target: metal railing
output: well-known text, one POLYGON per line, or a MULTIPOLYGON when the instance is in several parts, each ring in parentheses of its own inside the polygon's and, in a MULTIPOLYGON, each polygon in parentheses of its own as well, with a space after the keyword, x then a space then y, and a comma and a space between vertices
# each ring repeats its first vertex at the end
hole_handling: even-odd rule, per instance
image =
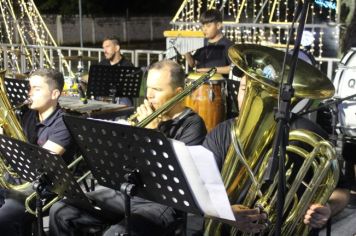
MULTIPOLYGON (((103 50, 99 48, 62 47, 44 46, 38 46, 34 45, 26 46, 31 55, 26 55, 24 46, 18 45, 0 44, 0 50, 1 54, 0 61, 0 68, 7 69, 11 71, 18 72, 14 65, 16 64, 15 61, 20 62, 20 73, 25 73, 34 69, 42 67, 46 64, 58 69, 68 75, 64 67, 65 56, 75 56, 79 55, 96 58, 96 60, 84 60, 83 63, 84 71, 88 71, 91 64, 101 61, 104 57, 103 50), (30 65, 27 61, 29 56, 33 62, 35 66, 30 65), (50 62, 46 62, 45 53, 49 55, 50 62)), ((166 51, 156 50, 140 50, 121 50, 122 54, 136 66, 139 67, 145 68, 155 62, 164 59, 166 51)), ((340 59, 336 58, 329 58, 317 57, 318 67, 322 71, 331 79, 334 77, 340 59)), ((78 60, 66 60, 68 64, 68 71, 76 72, 78 68, 78 60)))
MULTIPOLYGON (((80 55, 88 57, 95 57, 95 60, 83 60, 83 67, 87 71, 91 64, 100 62, 104 57, 103 50, 99 48, 62 47, 44 46, 30 45, 26 46, 28 54, 26 54, 24 46, 18 45, 0 44, 0 51, 1 55, 0 60, 0 68, 6 69, 18 73, 25 73, 34 69, 50 65, 51 66, 58 69, 66 75, 68 75, 68 71, 76 72, 78 68, 78 60, 65 60, 65 57, 70 56, 76 56, 80 55), (68 62, 68 69, 64 68, 64 61, 68 62), (20 63, 20 68, 16 68, 16 61, 20 63), (46 62, 45 53, 48 55, 49 61, 46 62), (30 64, 28 59, 32 60, 33 64, 30 64)), ((164 59, 164 51, 154 50, 121 50, 121 53, 137 67, 146 67, 156 61, 164 59)))

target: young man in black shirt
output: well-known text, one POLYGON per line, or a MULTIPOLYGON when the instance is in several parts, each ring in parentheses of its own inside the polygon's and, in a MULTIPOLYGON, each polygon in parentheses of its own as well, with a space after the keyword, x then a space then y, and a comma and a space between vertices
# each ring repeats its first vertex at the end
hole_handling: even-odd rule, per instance
MULTIPOLYGON (((119 223, 110 227, 103 235, 113 235, 116 233, 122 233, 124 229, 124 199, 122 193, 104 187, 100 187, 96 190, 88 194, 89 198, 93 199, 102 210, 108 219, 103 219, 83 211, 62 201, 53 205, 50 211, 50 235, 71 235, 74 231, 76 236, 84 234, 83 229, 93 226, 100 227, 104 227, 119 222, 119 223)), ((147 98, 141 106, 137 108, 138 120, 142 120, 183 90, 185 77, 184 72, 178 64, 172 61, 166 60, 155 63, 151 66, 148 72, 147 81, 147 98)), ((203 120, 195 113, 190 109, 185 107, 182 102, 178 102, 175 106, 148 124, 146 128, 156 129, 164 133, 167 137, 179 140, 183 142, 187 145, 196 145, 201 144, 205 137, 206 133, 206 129, 203 120)), ((164 235, 171 224, 176 220, 177 212, 172 208, 136 197, 131 200, 132 223, 133 227, 131 233, 134 235, 164 235)))
MULTIPOLYGON (((29 110, 25 111, 21 121, 25 135, 30 143, 38 145, 55 153, 62 156, 68 163, 75 153, 75 148, 70 134, 66 127, 62 118, 63 113, 57 103, 62 91, 64 83, 63 75, 59 72, 51 69, 39 69, 32 73, 30 77, 30 83, 29 98, 32 102, 29 106, 29 110)), ((35 217, 25 212, 24 204, 26 196, 33 190, 31 185, 26 193, 13 190, 5 190, 6 194, 5 203, 0 209, 0 234, 5 236, 24 235, 28 235, 30 227, 35 217)))
POLYGON ((222 30, 222 16, 220 12, 216 9, 211 9, 201 14, 200 21, 202 25, 202 30, 204 34, 205 38, 204 43, 204 47, 197 50, 193 56, 189 53, 185 54, 186 59, 190 67, 196 67, 196 72, 206 72, 213 67, 217 67, 217 73, 222 74, 227 77, 230 71, 230 67, 231 61, 228 56, 228 49, 233 43, 223 35, 222 30))

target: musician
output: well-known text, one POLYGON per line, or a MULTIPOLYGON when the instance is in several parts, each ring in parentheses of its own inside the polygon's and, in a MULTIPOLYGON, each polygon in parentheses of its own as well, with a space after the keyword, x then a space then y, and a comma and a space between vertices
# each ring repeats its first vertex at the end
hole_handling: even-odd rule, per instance
MULTIPOLYGON (((116 66, 133 67, 134 65, 122 55, 120 49, 121 49, 120 42, 118 38, 114 36, 108 36, 103 39, 102 47, 104 51, 104 53, 105 59, 101 60, 98 65, 112 66, 116 66)), ((117 97, 117 103, 122 104, 129 106, 130 106, 134 105, 131 99, 127 97, 117 97)), ((88 82, 88 77, 84 77, 83 76, 82 81, 87 84, 88 82)))
MULTIPOLYGON (((119 223, 110 227, 103 235, 112 235, 123 232, 124 226, 123 220, 124 214, 124 202, 123 195, 119 192, 103 187, 99 187, 94 192, 88 193, 88 197, 94 200, 100 208, 106 219, 84 211, 63 201, 59 202, 52 206, 50 213, 50 235, 71 235, 74 231, 76 236, 84 234, 83 229, 94 226, 100 230, 106 226, 112 224, 119 223)), ((141 120, 146 117, 184 89, 185 77, 183 69, 175 62, 168 60, 163 60, 152 65, 148 71, 147 82, 147 98, 141 106, 137 108, 138 119, 141 120)), ((202 143, 206 134, 206 129, 203 120, 195 113, 190 109, 185 107, 181 102, 178 102, 172 109, 161 115, 150 123, 146 128, 156 129, 164 133, 167 137, 179 140, 188 145, 197 145, 202 143)), ((132 235, 163 235, 176 219, 178 213, 172 208, 136 197, 131 200, 132 235)))
MULTIPOLYGON (((347 204, 349 196, 348 190, 344 188, 336 188, 325 206, 317 203, 310 206, 304 217, 304 223, 316 228, 320 228, 324 226, 329 218, 343 209, 347 204)), ((226 155, 231 142, 231 135, 230 131, 235 119, 231 119, 221 123, 206 136, 203 145, 214 153, 218 166, 221 169, 226 155)), ((236 226, 240 231, 255 233, 259 232, 266 227, 262 224, 255 221, 266 219, 266 214, 257 209, 248 209, 247 207, 240 205, 231 205, 236 219, 236 226)), ((318 126, 309 120, 299 117, 292 119, 291 129, 300 129, 302 128, 310 130, 322 136, 327 138, 327 134, 318 126)), ((245 92, 247 77, 243 77, 240 82, 238 97, 238 102, 239 108, 241 107, 245 92)))
MULTIPOLYGON (((24 132, 29 142, 33 144, 38 145, 55 153, 61 156, 69 162, 75 151, 70 134, 66 127, 62 118, 63 113, 57 103, 62 91, 64 83, 63 75, 58 71, 51 69, 39 69, 32 73, 29 79, 30 89, 28 95, 32 102, 29 106, 28 110, 24 112, 21 122, 24 132)), ((29 231, 31 224, 35 217, 25 212, 24 202, 26 195, 33 191, 31 186, 26 192, 18 192, 14 190, 6 190, 6 196, 4 205, 0 209, 0 234, 5 236, 24 235, 31 235, 29 231)), ((8 180, 17 182, 19 180, 8 180)))
POLYGON ((117 37, 111 36, 109 37, 105 37, 102 44, 102 49, 103 47, 104 53, 105 59, 104 59, 99 63, 100 65, 121 66, 135 66, 121 54, 120 49, 121 49, 119 40, 117 37))
MULTIPOLYGON (((204 42, 204 47, 199 49, 192 55, 186 52, 185 57, 190 67, 196 67, 196 72, 206 72, 213 67, 217 67, 217 73, 222 74, 224 78, 228 78, 230 71, 231 60, 228 56, 228 48, 234 44, 228 39, 224 36, 222 32, 223 22, 221 13, 216 9, 211 9, 201 14, 200 19, 201 27, 205 37, 204 42)), ((234 101, 230 99, 230 96, 227 96, 226 100, 227 112, 227 117, 233 117, 237 113, 237 109, 234 101)), ((231 82, 227 80, 228 85, 229 87, 231 82)))
POLYGON ((201 14, 200 21, 205 38, 204 45, 206 45, 202 48, 197 50, 193 56, 189 53, 185 54, 186 59, 190 67, 196 67, 196 72, 206 72, 213 67, 217 67, 217 72, 226 76, 229 74, 231 61, 228 56, 227 50, 233 43, 223 35, 222 30, 222 15, 217 9, 211 9, 201 14))

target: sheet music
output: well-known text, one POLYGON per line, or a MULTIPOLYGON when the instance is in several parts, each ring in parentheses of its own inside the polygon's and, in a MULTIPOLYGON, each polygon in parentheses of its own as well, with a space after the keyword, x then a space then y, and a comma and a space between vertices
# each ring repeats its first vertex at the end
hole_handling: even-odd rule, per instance
POLYGON ((202 146, 187 146, 183 143, 175 140, 171 140, 174 150, 195 198, 202 211, 208 216, 234 221, 235 220, 220 173, 215 161, 214 154, 202 146))

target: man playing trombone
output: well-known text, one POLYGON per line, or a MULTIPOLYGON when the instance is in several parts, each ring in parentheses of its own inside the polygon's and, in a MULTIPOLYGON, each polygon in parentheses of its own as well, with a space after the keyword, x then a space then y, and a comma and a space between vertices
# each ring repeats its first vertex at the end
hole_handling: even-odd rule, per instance
MULTIPOLYGON (((104 235, 114 235, 114 233, 119 233, 124 232, 124 196, 119 192, 99 186, 96 191, 88 193, 88 197, 93 200, 101 209, 108 219, 103 219, 82 210, 63 201, 59 202, 52 206, 50 213, 50 234, 59 236, 70 235, 75 231, 75 235, 83 235, 88 228, 94 228, 100 230, 106 230, 104 235), (106 229, 107 227, 119 221, 119 223, 106 229)), ((178 94, 184 89, 185 81, 185 77, 184 72, 180 65, 172 61, 164 60, 153 64, 149 69, 147 79, 147 97, 142 105, 137 108, 136 113, 136 117, 140 121, 161 107, 172 98, 178 94)), ((156 129, 164 133, 167 137, 179 140, 183 142, 187 145, 196 145, 201 144, 205 137, 206 133, 206 129, 203 120, 194 112, 190 109, 185 107, 182 102, 177 101, 171 109, 160 115, 147 125, 146 128, 156 129)), ((132 230, 133 235, 164 235, 177 218, 177 212, 173 208, 165 206, 136 197, 131 200, 132 230)))

